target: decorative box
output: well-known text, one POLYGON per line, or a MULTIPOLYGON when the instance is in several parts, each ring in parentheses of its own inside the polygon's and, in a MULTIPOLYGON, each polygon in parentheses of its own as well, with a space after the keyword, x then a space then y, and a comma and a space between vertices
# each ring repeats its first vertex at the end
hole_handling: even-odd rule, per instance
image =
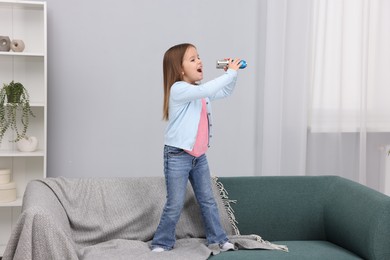
POLYGON ((0 185, 2 184, 6 184, 10 182, 11 178, 10 173, 11 172, 10 169, 0 169, 0 185))
POLYGON ((15 182, 11 182, 9 183, 0 185, 0 203, 2 203, 11 202, 16 200, 16 186, 15 182))

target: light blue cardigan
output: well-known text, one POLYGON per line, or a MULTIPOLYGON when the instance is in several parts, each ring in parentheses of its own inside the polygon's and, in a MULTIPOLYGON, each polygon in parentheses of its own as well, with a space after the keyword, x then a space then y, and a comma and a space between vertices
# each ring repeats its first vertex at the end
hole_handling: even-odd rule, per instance
POLYGON ((199 85, 193 85, 183 81, 180 81, 173 84, 170 91, 169 108, 169 119, 165 134, 165 145, 171 146, 187 150, 192 150, 196 139, 202 106, 201 99, 206 98, 208 120, 209 126, 209 143, 212 136, 211 100, 223 98, 232 94, 236 83, 237 75, 237 71, 230 69, 228 69, 223 75, 215 79, 199 85))

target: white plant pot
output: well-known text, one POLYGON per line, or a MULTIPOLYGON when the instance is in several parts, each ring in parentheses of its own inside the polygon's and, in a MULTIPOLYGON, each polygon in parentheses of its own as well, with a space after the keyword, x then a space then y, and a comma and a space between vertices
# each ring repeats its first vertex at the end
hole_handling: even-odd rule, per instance
POLYGON ((18 150, 22 152, 32 152, 37 150, 38 144, 38 140, 36 137, 32 136, 29 137, 25 138, 24 138, 19 141, 16 143, 17 145, 18 150))
POLYGON ((10 177, 10 171, 11 173, 10 169, 0 169, 0 184, 5 184, 9 183, 11 178, 10 177))

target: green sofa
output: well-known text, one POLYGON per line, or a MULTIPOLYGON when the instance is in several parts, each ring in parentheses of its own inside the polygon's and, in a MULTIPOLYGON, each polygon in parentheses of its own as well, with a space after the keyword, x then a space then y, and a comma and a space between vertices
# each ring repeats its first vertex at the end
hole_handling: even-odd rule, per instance
POLYGON ((269 241, 288 246, 290 252, 263 250, 243 250, 227 252, 211 257, 210 260, 229 259, 239 260, 252 259, 282 260, 287 259, 291 260, 354 259, 386 260, 390 259, 390 197, 359 184, 336 176, 288 176, 264 177, 223 177, 219 178, 229 194, 229 199, 237 200, 236 204, 232 204, 241 234, 258 234, 269 241))
MULTIPOLYGON (((15 226, 2 260, 32 260, 49 259, 53 260, 138 259, 166 259, 171 260, 196 259, 227 260, 283 260, 287 259, 298 260, 344 260, 355 259, 390 260, 390 198, 382 194, 357 183, 336 176, 305 176, 279 177, 220 177, 219 181, 223 184, 224 190, 219 184, 215 194, 227 191, 230 200, 238 200, 232 205, 241 235, 256 234, 271 242, 288 246, 289 252, 274 250, 242 250, 225 252, 210 257, 211 250, 204 243, 204 235, 199 208, 193 195, 189 191, 176 232, 178 239, 174 250, 158 254, 151 252, 149 244, 157 227, 165 200, 165 182, 163 177, 119 178, 89 178, 83 179, 61 178, 51 178, 33 181, 28 184, 23 201, 22 212, 15 226)), ((228 225, 224 228, 232 227, 221 210, 221 220, 228 225)), ((223 211, 226 202, 218 199, 219 206, 223 211)))

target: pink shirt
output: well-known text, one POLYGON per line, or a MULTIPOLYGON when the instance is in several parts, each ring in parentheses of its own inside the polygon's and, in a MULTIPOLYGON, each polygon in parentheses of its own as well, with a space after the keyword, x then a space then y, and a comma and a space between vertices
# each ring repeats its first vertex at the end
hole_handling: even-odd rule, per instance
POLYGON ((208 148, 208 125, 207 112, 206 103, 205 99, 202 99, 202 107, 198 129, 196 140, 193 148, 192 151, 184 150, 188 153, 193 156, 198 157, 206 153, 206 152, 208 148))

